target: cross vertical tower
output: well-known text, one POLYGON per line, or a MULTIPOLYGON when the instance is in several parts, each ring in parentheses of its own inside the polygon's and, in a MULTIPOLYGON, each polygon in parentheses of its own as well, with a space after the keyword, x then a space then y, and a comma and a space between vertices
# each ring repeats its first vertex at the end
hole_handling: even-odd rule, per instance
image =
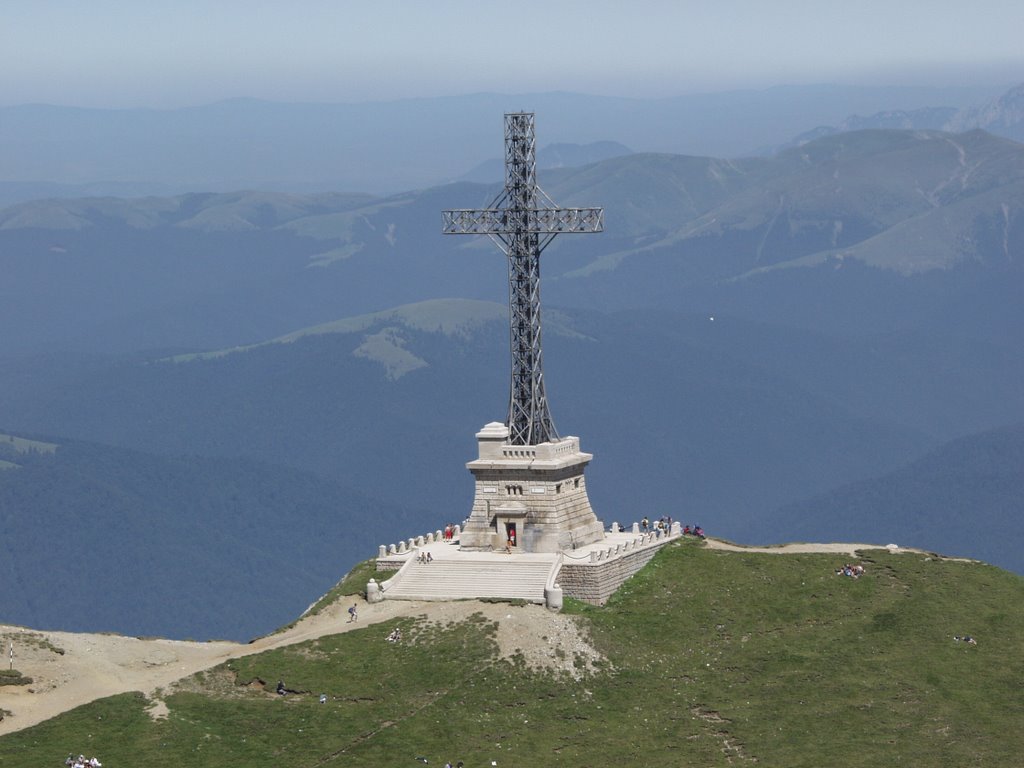
POLYGON ((511 376, 510 400, 507 424, 512 445, 536 445, 559 440, 551 417, 545 392, 542 365, 540 296, 540 254, 557 234, 565 232, 600 232, 603 228, 603 208, 559 208, 536 183, 534 114, 530 113, 509 113, 505 116, 505 188, 487 208, 443 211, 444 234, 487 234, 509 259, 511 376))

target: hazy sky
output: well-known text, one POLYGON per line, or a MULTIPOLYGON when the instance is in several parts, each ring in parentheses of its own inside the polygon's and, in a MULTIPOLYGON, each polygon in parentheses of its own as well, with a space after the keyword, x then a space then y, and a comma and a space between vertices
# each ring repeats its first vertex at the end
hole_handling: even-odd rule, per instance
POLYGON ((0 105, 34 102, 112 107, 177 107, 242 96, 291 101, 351 101, 492 91, 508 93, 559 90, 646 96, 812 82, 919 84, 1005 84, 1024 81, 1021 33, 1024 28, 1024 1, 885 0, 590 0, 586 2, 547 0, 422 0, 294 0, 286 3, 261 0, 0 0, 0 105))

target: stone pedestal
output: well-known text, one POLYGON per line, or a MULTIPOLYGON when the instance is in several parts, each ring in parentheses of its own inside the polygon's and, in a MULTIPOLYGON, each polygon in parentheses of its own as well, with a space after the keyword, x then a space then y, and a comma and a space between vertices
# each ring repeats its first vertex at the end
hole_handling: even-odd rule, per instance
POLYGON ((478 433, 479 457, 466 465, 475 478, 475 494, 471 514, 460 534, 460 548, 470 550, 504 549, 511 533, 516 534, 512 551, 551 553, 578 547, 601 540, 604 534, 603 525, 591 508, 585 485, 584 470, 593 455, 581 452, 577 436, 532 446, 512 445, 508 443, 509 430, 503 423, 491 422, 478 433))
POLYGON ((381 593, 380 586, 372 577, 368 582, 366 590, 367 602, 372 604, 380 602, 384 599, 381 593))

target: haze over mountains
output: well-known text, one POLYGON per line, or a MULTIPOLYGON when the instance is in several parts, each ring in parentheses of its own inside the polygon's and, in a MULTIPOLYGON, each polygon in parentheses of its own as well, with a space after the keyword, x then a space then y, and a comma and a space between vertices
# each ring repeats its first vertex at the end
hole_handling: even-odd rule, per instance
POLYGON ((970 107, 998 95, 982 88, 865 87, 821 85, 780 87, 759 91, 696 94, 664 99, 635 99, 567 93, 509 94, 484 93, 453 97, 345 104, 294 104, 242 99, 173 110, 103 110, 32 104, 0 108, 0 204, 56 196, 175 194, 253 189, 299 192, 344 191, 388 194, 426 187, 461 177, 483 162, 500 157, 501 113, 527 109, 539 113, 540 144, 617 142, 638 151, 733 157, 760 153, 783 144, 812 126, 836 124, 851 114, 939 106, 970 107))
POLYGON ((880 112, 869 116, 851 115, 835 126, 823 126, 800 135, 793 143, 798 144, 826 135, 861 129, 884 128, 942 130, 953 132, 962 132, 975 129, 982 129, 994 134, 1020 141, 1024 138, 1024 83, 980 105, 959 109, 947 106, 933 106, 910 110, 896 110, 880 112))
MULTIPOLYGON (((596 456, 587 477, 594 508, 606 523, 666 513, 732 539, 758 543, 799 538, 845 538, 926 546, 1024 571, 1014 500, 1024 492, 1024 467, 1009 460, 1024 442, 1024 344, 1024 146, 988 132, 884 129, 828 134, 768 157, 731 158, 621 151, 648 147, 649 138, 598 147, 599 162, 541 171, 541 185, 561 205, 604 205, 606 233, 557 238, 543 258, 546 377, 555 423, 596 456)), ((161 538, 208 525, 209 545, 182 561, 213 585, 232 564, 251 579, 250 591, 231 590, 239 611, 259 621, 211 626, 197 603, 173 618, 194 636, 256 632, 270 591, 280 607, 306 589, 313 600, 327 579, 383 543, 462 519, 468 511, 473 435, 485 422, 503 418, 508 385, 506 265, 489 241, 441 237, 440 210, 487 204, 497 184, 462 182, 380 197, 343 190, 305 194, 267 191, 34 200, 0 209, 0 430, 66 445, 54 456, 1 456, 0 497, 6 560, 26 585, 48 584, 50 592, 0 606, 3 620, 39 625, 72 615, 31 538, 34 514, 60 521, 68 497, 103 498, 92 506, 111 559, 147 518, 162 521, 124 551, 132 571, 161 538), (273 551, 278 530, 304 530, 312 517, 320 540, 273 551), (270 537, 242 527, 249 508, 270 537), (273 562, 289 562, 278 593, 273 562), (236 485, 252 492, 218 494, 236 485), (275 483, 253 483, 261 471, 275 483)), ((486 109, 486 127, 458 154, 443 121, 427 124, 453 177, 500 151, 500 104, 478 96, 466 119, 486 109)), ((311 107, 301 148, 273 161, 304 175, 306 187, 332 184, 295 158, 355 141, 359 131, 327 139, 329 123, 311 107)), ((209 131, 256 136, 273 111, 268 104, 221 105, 225 121, 209 131), (237 106, 249 111, 246 123, 225 117, 237 106)), ((605 141, 540 100, 541 140, 605 141)), ((117 605, 126 627, 171 634, 140 596, 165 593, 138 590, 117 605)), ((762 126, 760 146, 787 140, 811 123, 762 126)), ((436 173, 397 154, 381 174, 422 174, 436 173)), ((830 102, 799 90, 782 94, 773 109, 830 102)), ((612 125, 642 124, 645 113, 606 104, 612 125)), ((100 583, 72 594, 79 608, 105 600, 100 583)), ((113 140, 104 115, 90 114, 100 143, 113 140)), ((399 137, 411 126, 380 105, 399 137)), ((31 109, 0 125, 32 127, 31 109)), ((157 168, 151 149, 139 145, 139 165, 157 168)), ((714 120, 736 118, 722 96, 714 120)), ((198 110, 188 117, 208 126, 210 111, 198 110)), ((91 629, 111 628, 97 609, 91 629)), ((352 166, 331 169, 357 181, 352 166)))

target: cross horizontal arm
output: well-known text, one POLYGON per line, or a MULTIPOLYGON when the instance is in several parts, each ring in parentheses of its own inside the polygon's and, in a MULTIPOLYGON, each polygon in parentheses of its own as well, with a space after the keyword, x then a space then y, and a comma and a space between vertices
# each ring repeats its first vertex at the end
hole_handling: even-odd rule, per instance
POLYGON ((570 233, 594 233, 603 231, 603 208, 541 208, 522 211, 511 209, 464 209, 443 211, 443 234, 502 234, 515 232, 545 234, 570 233))

